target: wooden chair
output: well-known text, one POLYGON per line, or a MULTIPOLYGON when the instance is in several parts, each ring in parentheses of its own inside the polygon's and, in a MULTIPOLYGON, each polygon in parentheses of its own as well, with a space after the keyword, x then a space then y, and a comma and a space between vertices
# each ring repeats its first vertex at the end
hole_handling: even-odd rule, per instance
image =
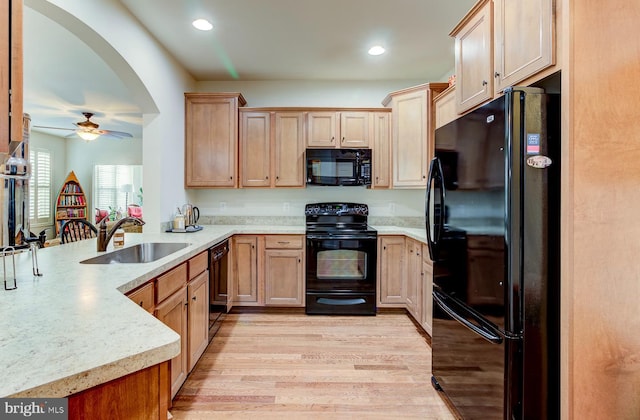
POLYGON ((62 245, 69 242, 74 242, 95 237, 97 237, 97 228, 88 221, 80 219, 67 220, 61 227, 60 232, 62 245))

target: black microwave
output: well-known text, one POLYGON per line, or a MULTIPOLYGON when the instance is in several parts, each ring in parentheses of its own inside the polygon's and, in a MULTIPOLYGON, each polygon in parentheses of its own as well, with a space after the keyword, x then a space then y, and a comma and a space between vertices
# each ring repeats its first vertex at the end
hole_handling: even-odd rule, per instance
POLYGON ((371 149, 306 149, 306 157, 307 185, 342 186, 356 186, 360 185, 371 186, 371 149))

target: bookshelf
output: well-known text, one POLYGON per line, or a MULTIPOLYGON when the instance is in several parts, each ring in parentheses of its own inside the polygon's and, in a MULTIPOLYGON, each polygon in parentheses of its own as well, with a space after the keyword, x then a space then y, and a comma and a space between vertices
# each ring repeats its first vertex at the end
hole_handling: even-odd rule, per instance
POLYGON ((82 219, 87 220, 88 211, 87 210, 87 201, 83 190, 74 172, 72 170, 65 180, 56 201, 56 235, 59 235, 60 229, 64 222, 71 219, 82 219))

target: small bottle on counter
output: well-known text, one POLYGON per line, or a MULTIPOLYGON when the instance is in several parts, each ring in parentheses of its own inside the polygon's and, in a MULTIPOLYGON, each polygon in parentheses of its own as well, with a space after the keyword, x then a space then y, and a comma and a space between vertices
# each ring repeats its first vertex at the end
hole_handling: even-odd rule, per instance
POLYGON ((180 214, 177 214, 174 219, 173 222, 173 229, 176 230, 184 230, 185 228, 185 220, 184 215, 180 214))
POLYGON ((117 229, 114 235, 113 240, 114 248, 116 249, 124 247, 124 242, 125 231, 122 229, 117 229))

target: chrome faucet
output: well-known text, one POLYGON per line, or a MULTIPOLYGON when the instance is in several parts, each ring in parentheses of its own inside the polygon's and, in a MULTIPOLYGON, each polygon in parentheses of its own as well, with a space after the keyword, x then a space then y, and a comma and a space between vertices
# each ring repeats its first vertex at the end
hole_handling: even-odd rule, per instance
POLYGON ((146 223, 139 218, 133 217, 127 217, 117 221, 110 231, 107 231, 107 227, 106 222, 104 219, 100 222, 97 240, 97 251, 102 252, 106 251, 106 249, 112 237, 116 231, 123 223, 128 222, 132 222, 139 225, 143 225, 146 223))

